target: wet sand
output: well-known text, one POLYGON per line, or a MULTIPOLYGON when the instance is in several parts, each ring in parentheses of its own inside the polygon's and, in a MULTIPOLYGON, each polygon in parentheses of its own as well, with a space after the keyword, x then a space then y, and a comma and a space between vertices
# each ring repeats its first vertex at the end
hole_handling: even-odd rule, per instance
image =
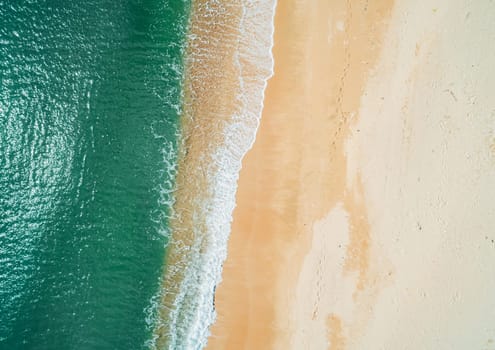
POLYGON ((236 182, 241 165, 241 159, 254 139, 263 100, 263 93, 266 81, 272 72, 272 58, 270 52, 272 33, 273 2, 269 1, 249 2, 251 7, 247 9, 245 1, 194 0, 192 4, 186 53, 181 122, 181 131, 174 201, 169 221, 171 236, 166 258, 159 312, 159 319, 154 330, 153 348, 187 349, 197 348, 207 340, 208 328, 214 318, 214 288, 221 274, 221 266, 226 254, 226 241, 230 231, 231 213, 235 205, 236 182))
POLYGON ((494 6, 487 1, 474 4, 461 1, 436 1, 427 5, 409 1, 286 1, 278 1, 275 23, 275 75, 268 83, 262 120, 254 146, 243 161, 227 261, 216 294, 217 320, 211 330, 208 349, 492 349, 495 336, 495 300, 489 296, 495 292, 494 238, 495 214, 491 202, 495 195, 495 106, 490 99, 495 73, 486 52, 495 53, 490 15, 495 14, 494 6))
POLYGON ((224 6, 218 3, 208 8, 209 0, 198 0, 193 3, 190 33, 190 39, 187 47, 186 76, 184 84, 184 97, 181 121, 182 144, 179 145, 179 155, 176 182, 175 200, 170 220, 171 238, 167 253, 162 284, 163 293, 160 303, 160 321, 154 331, 157 349, 174 348, 180 346, 192 346, 188 339, 180 340, 191 336, 191 331, 181 325, 204 305, 183 300, 201 299, 200 281, 195 275, 198 263, 202 257, 202 253, 209 244, 205 210, 211 204, 212 190, 210 184, 214 173, 211 169, 213 162, 212 157, 216 150, 223 142, 224 130, 236 108, 235 103, 238 87, 237 79, 239 74, 234 64, 235 46, 231 43, 236 40, 232 28, 238 27, 241 16, 240 6, 224 6), (194 285, 190 286, 191 277, 195 279, 194 285), (223 88, 211 89, 211 85, 223 88))

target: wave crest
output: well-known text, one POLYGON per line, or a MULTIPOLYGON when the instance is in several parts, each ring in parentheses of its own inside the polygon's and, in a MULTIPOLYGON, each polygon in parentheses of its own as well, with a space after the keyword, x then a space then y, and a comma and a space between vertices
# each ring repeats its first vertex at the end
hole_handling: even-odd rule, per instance
POLYGON ((261 116, 264 93, 268 80, 273 74, 273 25, 276 0, 242 0, 236 1, 198 0, 193 3, 188 41, 184 87, 181 143, 174 204, 170 220, 172 235, 167 255, 161 302, 159 309, 160 319, 156 326, 151 348, 168 349, 200 349, 206 345, 210 325, 215 321, 214 298, 215 287, 221 280, 222 265, 227 255, 227 243, 231 228, 237 185, 242 159, 254 142, 261 116))

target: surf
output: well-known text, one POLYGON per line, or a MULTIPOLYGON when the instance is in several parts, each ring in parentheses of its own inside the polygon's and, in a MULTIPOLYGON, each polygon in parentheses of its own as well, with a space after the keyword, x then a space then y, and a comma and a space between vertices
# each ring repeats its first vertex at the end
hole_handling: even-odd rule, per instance
POLYGON ((215 288, 221 280, 222 265, 227 255, 227 246, 235 203, 236 189, 243 158, 254 142, 260 121, 265 90, 268 80, 273 74, 273 60, 272 51, 276 0, 245 0, 234 2, 206 0, 197 0, 192 3, 185 56, 185 68, 178 165, 173 204, 170 219, 171 236, 165 263, 158 318, 151 344, 151 349, 201 349, 206 345, 210 327, 216 318, 214 303, 215 288))

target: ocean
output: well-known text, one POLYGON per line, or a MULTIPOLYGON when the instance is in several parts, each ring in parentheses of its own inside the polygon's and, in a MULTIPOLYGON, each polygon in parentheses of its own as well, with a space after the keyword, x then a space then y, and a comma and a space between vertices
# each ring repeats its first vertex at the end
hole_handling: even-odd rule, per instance
POLYGON ((122 1, 108 0, 62 1, 55 0, 7 1, 0 3, 0 349, 145 349, 153 328, 153 302, 158 292, 168 234, 166 218, 174 179, 181 92, 183 46, 189 11, 189 2, 152 0, 122 1))
POLYGON ((97 0, 75 1, 47 0, 0 0, 0 349, 199 349, 205 346, 210 326, 215 319, 214 290, 220 279, 235 202, 235 191, 242 158, 252 144, 258 127, 266 81, 273 74, 271 53, 275 1, 157 0, 97 0))

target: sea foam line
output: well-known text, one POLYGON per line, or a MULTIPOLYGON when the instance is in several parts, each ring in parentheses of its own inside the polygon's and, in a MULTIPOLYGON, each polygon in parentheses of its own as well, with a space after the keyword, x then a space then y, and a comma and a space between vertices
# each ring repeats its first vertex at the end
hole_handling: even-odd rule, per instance
POLYGON ((231 1, 205 0, 195 0, 191 17, 190 32, 187 53, 182 137, 175 201, 170 220, 173 231, 167 259, 167 267, 164 275, 160 314, 151 348, 156 349, 201 349, 206 345, 211 324, 215 321, 216 315, 213 302, 215 289, 221 279, 222 267, 227 255, 227 244, 230 233, 238 180, 244 155, 252 148, 260 122, 265 92, 268 80, 273 74, 274 63, 272 54, 276 0, 242 0, 235 4, 231 1))

